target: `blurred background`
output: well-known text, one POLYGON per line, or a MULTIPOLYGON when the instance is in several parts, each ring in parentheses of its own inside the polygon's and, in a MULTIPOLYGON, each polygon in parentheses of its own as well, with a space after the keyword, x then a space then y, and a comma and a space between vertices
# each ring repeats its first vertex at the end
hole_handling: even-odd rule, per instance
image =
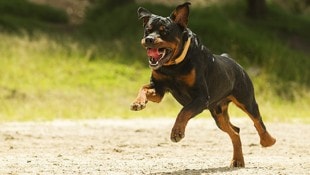
MULTIPOLYGON (((163 102, 159 104, 149 103, 147 108, 140 112, 131 112, 128 107, 135 98, 140 87, 149 82, 150 72, 144 48, 139 44, 143 34, 142 23, 137 18, 137 7, 142 6, 154 13, 164 16, 169 16, 177 4, 185 2, 174 0, 71 0, 0 0, 0 121, 15 121, 69 119, 116 118, 151 117, 175 117, 181 108, 170 95, 166 95, 163 102)), ((189 23, 189 27, 200 37, 205 45, 215 54, 228 53, 245 68, 254 82, 257 98, 263 118, 270 121, 295 121, 310 122, 310 16, 310 0, 192 0, 189 23)), ((245 116, 245 114, 233 106, 230 110, 232 116, 245 116)), ((201 117, 210 117, 209 112, 204 112, 201 117)))

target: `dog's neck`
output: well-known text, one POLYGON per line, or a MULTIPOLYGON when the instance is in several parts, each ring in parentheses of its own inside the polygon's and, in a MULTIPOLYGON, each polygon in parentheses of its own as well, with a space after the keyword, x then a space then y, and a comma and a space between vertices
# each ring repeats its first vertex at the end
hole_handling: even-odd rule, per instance
POLYGON ((183 50, 180 56, 175 59, 174 64, 178 64, 184 60, 188 51, 191 41, 191 37, 188 37, 188 38, 185 44, 184 45, 183 50))

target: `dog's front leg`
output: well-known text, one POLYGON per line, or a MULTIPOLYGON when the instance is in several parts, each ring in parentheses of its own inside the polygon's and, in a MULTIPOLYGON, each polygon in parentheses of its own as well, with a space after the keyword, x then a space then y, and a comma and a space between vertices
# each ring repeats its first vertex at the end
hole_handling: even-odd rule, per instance
POLYGON ((178 142, 185 137, 185 129, 187 124, 189 120, 197 115, 207 108, 208 104, 208 99, 199 97, 191 102, 191 103, 182 108, 176 119, 175 123, 172 129, 171 136, 171 140, 174 142, 178 142))
POLYGON ((146 103, 149 101, 151 101, 159 103, 162 99, 164 95, 164 93, 156 92, 160 90, 158 90, 156 91, 152 83, 147 85, 146 85, 141 88, 139 92, 137 97, 131 105, 131 110, 136 111, 138 111, 143 109, 146 107, 146 103))
POLYGON ((189 120, 197 115, 209 107, 209 101, 210 97, 208 87, 204 77, 201 77, 204 79, 199 79, 195 81, 201 83, 196 85, 200 88, 195 89, 196 94, 194 99, 188 104, 184 106, 180 112, 177 117, 171 133, 171 140, 174 142, 178 142, 185 137, 185 129, 187 124, 189 120))

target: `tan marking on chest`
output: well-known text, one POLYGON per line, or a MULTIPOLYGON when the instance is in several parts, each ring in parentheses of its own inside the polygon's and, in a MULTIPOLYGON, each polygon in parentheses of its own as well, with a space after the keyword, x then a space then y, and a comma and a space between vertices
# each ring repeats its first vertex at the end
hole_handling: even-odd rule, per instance
POLYGON ((186 75, 183 75, 177 78, 179 80, 183 82, 190 87, 191 87, 195 84, 196 76, 196 72, 194 68, 190 71, 190 73, 186 75))
POLYGON ((164 80, 170 78, 168 76, 161 74, 155 71, 152 71, 152 75, 154 79, 159 80, 164 80))

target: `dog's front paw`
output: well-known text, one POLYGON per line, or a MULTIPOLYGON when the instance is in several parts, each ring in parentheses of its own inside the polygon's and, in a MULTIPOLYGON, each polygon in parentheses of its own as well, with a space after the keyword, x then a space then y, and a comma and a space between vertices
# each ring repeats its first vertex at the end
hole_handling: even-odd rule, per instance
POLYGON ((136 100, 131 104, 130 109, 134 111, 138 111, 144 109, 146 106, 147 100, 139 99, 136 100))
POLYGON ((171 136, 171 141, 175 142, 179 142, 181 140, 185 137, 184 131, 185 130, 180 127, 175 127, 172 129, 171 136))

